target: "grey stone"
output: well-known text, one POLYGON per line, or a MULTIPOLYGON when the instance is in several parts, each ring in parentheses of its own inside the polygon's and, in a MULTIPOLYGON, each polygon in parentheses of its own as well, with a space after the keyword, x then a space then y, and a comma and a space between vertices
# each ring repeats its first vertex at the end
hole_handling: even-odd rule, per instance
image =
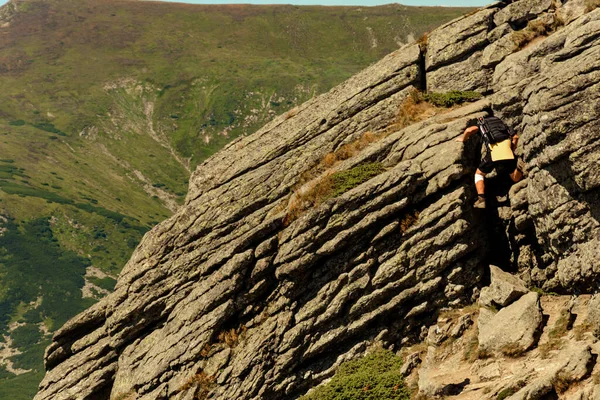
POLYGON ((590 300, 588 306, 588 310, 587 321, 592 327, 594 333, 596 337, 600 337, 600 294, 595 294, 590 300))
POLYGON ((482 56, 480 60, 481 67, 489 68, 494 66, 498 64, 502 61, 509 55, 516 51, 516 47, 515 43, 510 35, 506 35, 508 36, 504 36, 485 48, 483 52, 482 56))
POLYGON ((449 332, 451 325, 449 324, 445 324, 441 327, 437 325, 434 325, 429 328, 427 337, 426 341, 429 345, 436 346, 440 345, 443 342, 449 337, 449 332))
POLYGON ((511 274, 503 271, 496 266, 490 265, 491 285, 482 289, 479 299, 479 304, 483 306, 492 307, 505 307, 518 299, 529 291, 521 279, 511 274))
POLYGON ((553 0, 521 0, 512 3, 503 9, 497 12, 494 16, 494 23, 498 26, 507 23, 522 23, 528 20, 535 19, 538 15, 547 10, 553 5, 553 0))
POLYGON ((502 376, 502 371, 498 362, 492 362, 482 367, 478 370, 477 375, 480 381, 487 381, 496 379, 502 376))
POLYGON ((491 18, 496 13, 496 9, 491 8, 489 9, 484 9, 473 14, 453 21, 434 30, 428 37, 426 62, 427 72, 435 69, 442 65, 448 64, 455 60, 459 60, 467 54, 471 54, 475 50, 485 46, 488 42, 487 36, 491 26, 491 18))
POLYGON ((562 20, 564 24, 568 24, 577 18, 585 14, 587 8, 585 0, 569 0, 557 9, 556 13, 558 17, 562 20))
POLYGON ((415 352, 413 353, 412 353, 405 359, 400 371, 400 374, 405 377, 411 374, 411 373, 421 362, 420 354, 419 352, 415 352))
POLYGON ((542 314, 537 293, 531 292, 509 306, 501 310, 488 321, 484 323, 480 320, 479 323, 479 352, 486 354, 519 354, 531 348, 536 343, 536 335, 542 321, 542 314))
POLYGON ((473 324, 473 321, 470 314, 465 314, 460 317, 455 325, 454 325, 449 333, 449 336, 455 338, 462 336, 465 331, 473 324))
POLYGON ((542 372, 539 376, 527 383, 528 384, 508 399, 517 400, 538 399, 545 395, 549 394, 554 388, 555 384, 559 381, 562 388, 566 385, 579 381, 587 375, 591 371, 593 357, 588 345, 575 344, 562 351, 554 362, 540 361, 540 369, 542 372))
POLYGON ((482 52, 474 52, 468 59, 443 66, 427 74, 427 82, 428 90, 436 92, 461 91, 476 91, 482 93, 487 93, 491 82, 491 74, 483 66, 482 61, 482 52))
POLYGON ((502 38, 506 36, 514 31, 510 25, 509 23, 503 23, 502 25, 498 26, 492 30, 488 33, 488 40, 491 44, 502 38))

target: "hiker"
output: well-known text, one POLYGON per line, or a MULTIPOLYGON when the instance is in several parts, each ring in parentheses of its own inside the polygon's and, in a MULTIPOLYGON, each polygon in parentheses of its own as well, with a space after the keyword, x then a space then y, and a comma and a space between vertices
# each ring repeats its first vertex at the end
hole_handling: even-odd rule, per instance
POLYGON ((489 116, 471 120, 461 136, 455 141, 463 142, 477 132, 481 135, 486 146, 486 152, 475 173, 475 185, 478 197, 474 205, 475 208, 486 208, 485 195, 485 175, 496 169, 498 175, 503 174, 508 174, 513 182, 518 182, 523 178, 523 174, 514 152, 518 142, 518 135, 499 118, 493 116, 489 116))

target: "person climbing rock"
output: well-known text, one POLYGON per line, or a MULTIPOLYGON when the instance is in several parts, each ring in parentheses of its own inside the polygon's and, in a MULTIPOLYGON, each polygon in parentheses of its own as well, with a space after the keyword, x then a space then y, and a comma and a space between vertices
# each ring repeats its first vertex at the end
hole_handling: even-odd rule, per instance
POLYGON ((475 173, 475 185, 478 197, 474 205, 475 208, 486 208, 485 193, 485 175, 491 172, 495 169, 498 175, 508 174, 513 182, 519 182, 523 177, 522 166, 514 154, 518 141, 518 135, 499 118, 493 116, 489 116, 471 120, 461 136, 456 139, 456 141, 463 142, 474 134, 479 133, 482 137, 485 147, 485 154, 480 163, 475 173))

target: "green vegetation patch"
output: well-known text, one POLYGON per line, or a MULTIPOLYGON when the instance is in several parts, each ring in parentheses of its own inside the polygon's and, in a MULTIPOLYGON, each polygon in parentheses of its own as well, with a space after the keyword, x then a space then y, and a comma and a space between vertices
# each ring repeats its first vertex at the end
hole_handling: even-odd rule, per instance
POLYGON ((355 167, 349 170, 337 172, 331 176, 332 184, 332 189, 330 197, 336 197, 356 187, 374 177, 385 171, 385 170, 381 163, 366 163, 355 167))
POLYGON ((522 388, 526 385, 525 381, 520 380, 515 384, 506 388, 499 392, 496 399, 499 400, 503 400, 511 396, 516 393, 522 388))
POLYGON ((304 400, 410 400, 410 392, 405 386, 404 380, 400 372, 402 360, 391 352, 386 350, 381 350, 370 354, 361 359, 347 362, 341 365, 335 375, 329 383, 316 389, 300 399, 304 400))
POLYGON ((429 93, 425 93, 423 96, 424 100, 436 106, 441 107, 450 107, 467 102, 471 102, 479 100, 482 96, 480 93, 473 91, 449 91, 451 92, 441 93, 433 92, 429 93))
MULTIPOLYGON (((80 289, 84 283, 84 276, 86 269, 90 264, 89 260, 65 249, 61 248, 53 234, 49 221, 43 218, 38 218, 24 223, 19 227, 12 219, 3 225, 7 230, 0 238, 0 274, 2 278, 0 285, 0 333, 6 333, 12 316, 21 304, 30 304, 42 298, 36 313, 25 314, 37 322, 41 315, 45 318, 50 318, 60 326, 70 318, 93 304, 93 300, 82 298, 80 289)), ((28 327, 21 327, 16 330, 17 335, 12 335, 18 347, 26 348, 37 342, 35 329, 28 327)), ((37 338, 41 337, 38 330, 37 338)))
POLYGON ((61 136, 66 136, 66 134, 54 126, 52 123, 43 122, 41 123, 37 123, 33 125, 35 128, 48 132, 57 134, 61 136))
POLYGON ((92 277, 88 278, 89 282, 103 289, 107 290, 111 292, 113 291, 117 281, 114 279, 109 277, 101 278, 95 277, 92 277))

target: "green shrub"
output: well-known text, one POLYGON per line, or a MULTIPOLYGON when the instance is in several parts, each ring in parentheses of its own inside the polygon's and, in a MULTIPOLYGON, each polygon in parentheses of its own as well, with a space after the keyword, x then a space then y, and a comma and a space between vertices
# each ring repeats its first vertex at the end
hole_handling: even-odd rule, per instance
POLYGON ((500 392, 498 394, 496 400, 503 400, 511 396, 516 393, 522 388, 525 386, 526 382, 521 380, 516 383, 504 389, 500 392))
POLYGON ((12 120, 14 121, 9 121, 9 125, 14 126, 21 126, 25 125, 25 121, 23 120, 12 120))
POLYGON ((27 324, 17 328, 10 334, 13 339, 13 347, 19 348, 26 349, 38 343, 42 339, 42 335, 37 325, 33 324, 27 324))
POLYGON ((331 176, 332 186, 329 197, 336 197, 346 192, 376 176, 383 172, 385 170, 381 163, 368 163, 366 164, 362 164, 349 170, 337 172, 331 176))
POLYGON ((116 284, 116 280, 112 278, 108 277, 103 278, 93 277, 89 277, 88 280, 93 284, 103 289, 113 292, 116 284))
POLYGON ((474 91, 449 91, 451 92, 441 93, 433 92, 429 93, 425 93, 423 96, 424 100, 436 106, 441 107, 449 107, 466 102, 472 102, 480 99, 483 96, 479 93, 474 91))
POLYGON ((66 134, 57 128, 51 123, 50 123, 44 122, 46 123, 37 123, 33 125, 35 128, 48 132, 57 134, 61 136, 66 136, 66 134))
POLYGON ((389 351, 381 350, 368 355, 364 358, 343 363, 329 383, 316 389, 300 399, 304 400, 410 400, 410 392, 405 386, 400 370, 403 360, 389 351))

